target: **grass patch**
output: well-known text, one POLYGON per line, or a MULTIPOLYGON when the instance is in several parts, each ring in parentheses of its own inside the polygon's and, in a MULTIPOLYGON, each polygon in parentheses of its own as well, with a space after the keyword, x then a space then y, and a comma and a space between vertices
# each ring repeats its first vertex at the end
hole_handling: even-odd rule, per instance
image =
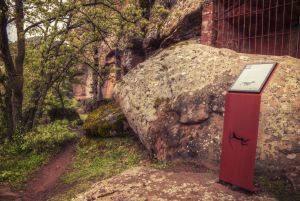
POLYGON ((10 184, 9 185, 15 188, 21 188, 28 179, 34 170, 38 169, 41 165, 45 164, 53 155, 57 153, 62 145, 68 141, 72 140, 76 137, 75 133, 70 131, 68 127, 68 122, 64 121, 58 121, 51 124, 39 126, 31 132, 25 134, 18 142, 5 142, 0 145, 0 183, 10 184))
POLYGON ((173 165, 171 162, 167 161, 162 161, 155 158, 151 160, 151 167, 152 167, 156 169, 163 170, 171 168, 173 165))
POLYGON ((47 161, 48 161, 51 156, 51 153, 21 153, 17 152, 13 154, 1 154, 0 159, 1 160, 0 167, 0 182, 2 183, 6 183, 10 185, 15 188, 21 188, 22 186, 27 180, 33 171, 35 170, 47 161))
POLYGON ((107 178, 120 173, 132 167, 139 165, 140 161, 147 157, 145 152, 140 148, 139 144, 135 138, 131 136, 124 137, 98 138, 82 137, 76 149, 76 156, 70 171, 65 174, 61 179, 62 183, 72 185, 71 189, 63 193, 49 199, 54 201, 66 200, 70 200, 76 195, 88 189, 92 183, 98 180, 107 178))
POLYGON ((283 201, 293 201, 300 200, 300 192, 295 190, 291 184, 285 179, 281 178, 272 180, 266 177, 258 177, 256 180, 256 182, 259 186, 262 191, 269 193, 275 196, 278 200, 283 201))
POLYGON ((72 171, 68 172, 63 178, 63 182, 68 183, 72 183, 76 181, 80 181, 87 180, 97 177, 106 178, 119 173, 129 168, 137 165, 143 157, 143 153, 139 149, 133 137, 125 137, 103 138, 93 138, 83 137, 80 142, 77 148, 76 154, 76 158, 73 164, 72 171))

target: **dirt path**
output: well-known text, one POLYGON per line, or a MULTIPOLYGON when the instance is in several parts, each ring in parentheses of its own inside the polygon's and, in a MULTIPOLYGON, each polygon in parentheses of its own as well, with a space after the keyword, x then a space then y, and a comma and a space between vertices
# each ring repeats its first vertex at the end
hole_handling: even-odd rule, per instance
POLYGON ((40 169, 35 175, 33 179, 32 179, 26 184, 25 189, 21 195, 21 201, 36 201, 43 200, 48 193, 57 185, 59 177, 66 171, 68 167, 71 163, 74 155, 76 146, 76 142, 73 142, 66 145, 61 152, 54 157, 51 161, 40 169))

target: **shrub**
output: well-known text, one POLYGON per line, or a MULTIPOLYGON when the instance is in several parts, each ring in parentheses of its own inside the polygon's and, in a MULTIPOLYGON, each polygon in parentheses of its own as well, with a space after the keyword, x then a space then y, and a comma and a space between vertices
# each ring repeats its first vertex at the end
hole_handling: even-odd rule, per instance
POLYGON ((69 121, 56 121, 52 123, 47 125, 42 125, 37 127, 31 132, 27 133, 24 137, 21 147, 23 151, 32 151, 39 152, 43 151, 56 149, 64 143, 73 139, 77 136, 76 135, 75 133, 70 131, 68 125, 69 121))
POLYGON ((48 112, 48 116, 49 115, 51 121, 61 120, 65 119, 71 121, 75 121, 79 123, 80 125, 80 117, 76 110, 72 108, 68 108, 54 107, 55 108, 51 108, 48 112))
POLYGON ((76 134, 70 131, 68 127, 68 121, 57 121, 47 125, 42 125, 35 128, 32 132, 26 133, 20 141, 14 141, 10 142, 6 140, 0 144, 0 182, 7 182, 15 187, 21 187, 23 183, 27 180, 31 173, 51 158, 59 149, 64 143, 76 137, 76 134))
POLYGON ((114 135, 123 133, 124 129, 123 122, 125 119, 124 115, 122 113, 120 108, 114 103, 108 103, 110 104, 103 105, 88 115, 88 116, 84 123, 84 128, 85 130, 87 135, 94 136, 105 137, 112 136, 114 135))

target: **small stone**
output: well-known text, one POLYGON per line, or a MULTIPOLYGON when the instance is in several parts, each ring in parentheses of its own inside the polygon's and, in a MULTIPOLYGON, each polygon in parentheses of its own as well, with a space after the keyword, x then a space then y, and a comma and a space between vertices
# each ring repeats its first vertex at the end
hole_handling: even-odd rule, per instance
POLYGON ((216 106, 213 106, 213 111, 217 111, 218 107, 219 106, 214 105, 216 106))
POLYGON ((295 154, 289 154, 286 156, 287 158, 292 160, 296 158, 298 156, 295 154))

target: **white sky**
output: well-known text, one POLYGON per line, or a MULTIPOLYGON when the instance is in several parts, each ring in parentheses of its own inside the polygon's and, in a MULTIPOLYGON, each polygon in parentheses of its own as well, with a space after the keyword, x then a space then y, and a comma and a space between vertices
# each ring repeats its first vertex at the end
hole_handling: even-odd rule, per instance
POLYGON ((9 26, 8 29, 8 35, 9 39, 11 42, 15 42, 17 37, 16 30, 15 26, 9 26))

